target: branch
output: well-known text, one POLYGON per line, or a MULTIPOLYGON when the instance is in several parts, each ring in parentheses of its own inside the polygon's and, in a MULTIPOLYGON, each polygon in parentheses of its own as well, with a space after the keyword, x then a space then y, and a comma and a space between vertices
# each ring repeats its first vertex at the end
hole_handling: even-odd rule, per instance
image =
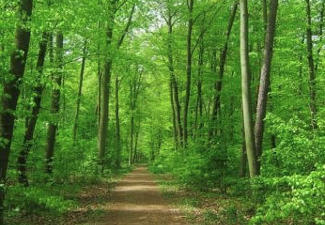
POLYGON ((123 33, 118 42, 117 48, 120 48, 121 44, 122 45, 126 35, 128 32, 131 25, 133 16, 135 11, 135 3, 132 8, 129 16, 128 21, 125 28, 123 33))
POLYGON ((124 0, 119 6, 117 6, 114 12, 115 13, 119 10, 126 4, 128 0, 124 0))

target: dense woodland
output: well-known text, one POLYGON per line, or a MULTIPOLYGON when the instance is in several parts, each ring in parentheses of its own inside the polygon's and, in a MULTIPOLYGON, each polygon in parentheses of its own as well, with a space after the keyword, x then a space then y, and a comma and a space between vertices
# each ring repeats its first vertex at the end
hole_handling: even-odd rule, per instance
POLYGON ((234 205, 235 210, 241 210, 250 215, 232 224, 325 224, 325 49, 324 26, 325 0, 96 0, 14 0, 0 0, 0 225, 19 216, 52 212, 58 214, 68 211, 76 204, 55 193, 60 189, 93 179, 108 178, 121 169, 140 163, 147 163, 153 173, 171 174, 180 187, 206 193, 213 192, 228 198, 244 199, 245 205, 234 205))

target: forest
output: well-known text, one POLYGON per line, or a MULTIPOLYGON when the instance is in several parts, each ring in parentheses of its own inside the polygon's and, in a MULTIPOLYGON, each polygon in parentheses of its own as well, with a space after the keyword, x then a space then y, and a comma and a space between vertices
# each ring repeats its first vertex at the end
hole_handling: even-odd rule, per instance
POLYGON ((325 25, 324 20, 325 0, 57 0, 0 0, 0 225, 101 224, 145 224, 259 225, 325 225, 325 25), (182 211, 181 222, 165 221, 161 213, 166 209, 165 200, 182 211), (128 189, 121 184, 135 188, 144 187, 128 193, 128 209, 115 208, 123 197, 120 192, 128 189), (143 206, 143 215, 137 208, 143 206))

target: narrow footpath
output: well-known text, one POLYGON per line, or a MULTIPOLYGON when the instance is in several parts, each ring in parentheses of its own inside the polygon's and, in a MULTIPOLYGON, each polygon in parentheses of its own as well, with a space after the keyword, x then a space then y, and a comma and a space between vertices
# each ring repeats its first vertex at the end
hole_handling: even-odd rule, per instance
POLYGON ((185 219, 179 209, 174 208, 164 200, 158 186, 155 182, 153 177, 144 166, 136 169, 119 182, 111 193, 112 202, 108 212, 107 220, 100 224, 105 225, 186 225, 185 219))

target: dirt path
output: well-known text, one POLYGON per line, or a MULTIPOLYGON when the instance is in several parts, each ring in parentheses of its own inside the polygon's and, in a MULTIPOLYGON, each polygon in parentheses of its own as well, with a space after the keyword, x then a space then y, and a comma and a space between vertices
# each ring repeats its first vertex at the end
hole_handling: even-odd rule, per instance
POLYGON ((108 214, 104 221, 98 224, 105 225, 186 225, 185 219, 179 210, 173 208, 163 199, 158 186, 154 181, 153 176, 148 172, 146 168, 142 167, 136 169, 128 175, 116 185, 115 189, 112 192, 112 203, 108 210, 108 214))

